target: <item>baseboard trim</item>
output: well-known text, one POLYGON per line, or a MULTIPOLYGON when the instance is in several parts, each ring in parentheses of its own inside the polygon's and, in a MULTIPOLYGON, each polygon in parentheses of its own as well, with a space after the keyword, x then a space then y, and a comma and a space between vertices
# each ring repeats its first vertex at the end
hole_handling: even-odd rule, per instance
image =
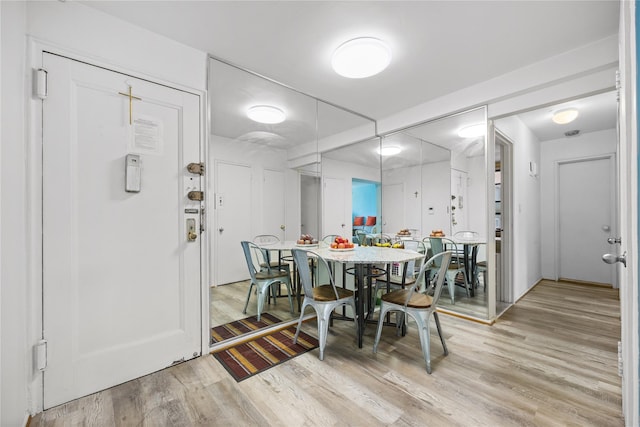
POLYGON ((575 284, 593 286, 598 287, 609 288, 613 288, 612 284, 598 282, 584 281, 575 279, 559 278, 558 278, 557 282, 563 282, 575 284))
POLYGON ((463 314, 439 307, 438 307, 436 312, 467 320, 472 321, 478 323, 488 325, 493 325, 496 320, 482 319, 468 315, 463 314))

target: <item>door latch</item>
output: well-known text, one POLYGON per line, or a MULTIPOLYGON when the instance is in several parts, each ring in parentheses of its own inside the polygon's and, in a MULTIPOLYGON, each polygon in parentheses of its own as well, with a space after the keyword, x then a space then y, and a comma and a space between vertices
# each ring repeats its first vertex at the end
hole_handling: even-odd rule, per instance
POLYGON ((609 238, 608 237, 607 242, 612 245, 615 244, 621 244, 621 237, 616 237, 618 238, 609 238))
POLYGON ((613 264, 619 262, 623 264, 626 268, 626 253, 625 251, 622 255, 606 254, 605 253, 602 257, 603 261, 608 264, 613 264))

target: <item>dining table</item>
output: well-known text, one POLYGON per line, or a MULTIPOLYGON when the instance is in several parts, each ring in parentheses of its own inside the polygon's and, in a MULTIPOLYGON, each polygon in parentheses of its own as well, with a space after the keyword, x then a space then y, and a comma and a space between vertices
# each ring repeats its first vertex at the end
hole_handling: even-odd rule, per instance
POLYGON ((406 263, 412 260, 423 258, 425 255, 415 251, 396 248, 368 246, 367 247, 359 246, 349 249, 336 249, 321 245, 313 251, 328 261, 341 264, 346 268, 346 265, 353 264, 355 268, 355 286, 358 296, 356 300, 356 315, 358 327, 358 345, 361 349, 366 321, 365 313, 368 308, 365 301, 369 304, 371 303, 371 298, 365 298, 366 284, 365 273, 368 267, 382 264, 389 265, 395 263, 406 263))
POLYGON ((333 248, 323 242, 313 245, 305 245, 299 244, 295 241, 279 241, 258 246, 269 251, 278 251, 278 259, 282 259, 282 253, 295 248, 308 250, 314 252, 331 263, 341 264, 345 269, 347 265, 353 264, 355 273, 355 289, 358 295, 356 302, 356 318, 358 326, 358 345, 361 349, 366 322, 366 315, 371 298, 365 298, 366 288, 366 270, 375 265, 401 263, 405 264, 410 261, 423 258, 425 254, 410 250, 398 248, 367 246, 356 246, 352 248, 341 249, 333 248))

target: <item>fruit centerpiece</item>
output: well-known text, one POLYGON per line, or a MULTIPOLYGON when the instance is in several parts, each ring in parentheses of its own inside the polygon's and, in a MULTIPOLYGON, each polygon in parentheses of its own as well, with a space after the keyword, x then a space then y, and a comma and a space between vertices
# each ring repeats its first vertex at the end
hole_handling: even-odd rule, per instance
POLYGON ((443 231, 439 229, 437 230, 432 230, 430 237, 445 237, 445 235, 443 231))
POLYGON ((349 241, 349 239, 341 236, 336 236, 334 240, 329 246, 333 249, 353 249, 354 247, 354 243, 349 241))
POLYGON ((296 243, 299 245, 318 245, 318 240, 314 238, 313 237, 312 235, 308 234, 302 234, 296 243))
POLYGON ((397 235, 402 236, 411 236, 411 231, 410 233, 409 229, 401 229, 397 234, 397 235))

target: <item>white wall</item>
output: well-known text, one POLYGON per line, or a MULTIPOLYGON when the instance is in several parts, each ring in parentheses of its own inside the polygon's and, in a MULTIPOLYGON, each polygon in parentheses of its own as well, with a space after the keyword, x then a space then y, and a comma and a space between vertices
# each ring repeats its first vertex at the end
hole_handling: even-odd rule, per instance
MULTIPOLYGON (((214 135, 210 135, 209 160, 211 172, 217 161, 222 161, 250 166, 252 173, 253 198, 251 206, 255 206, 255 212, 260 212, 268 207, 263 205, 262 192, 264 169, 282 171, 285 175, 285 187, 283 191, 285 195, 285 207, 299 205, 299 195, 298 186, 289 182, 293 177, 297 177, 297 173, 291 173, 287 165, 286 150, 263 146, 259 144, 231 139, 214 135)), ((252 215, 251 235, 256 235, 264 233, 261 215, 252 215)), ((292 233, 291 239, 296 238, 295 226, 289 227, 288 224, 286 228, 292 233)), ((212 200, 215 187, 210 187, 209 192, 209 200, 212 200)), ((299 216, 297 220, 299 231, 299 216)))
POLYGON ((0 2, 2 23, 1 28, 2 54, 2 131, 0 180, 3 200, 1 215, 2 243, 0 312, 2 316, 0 338, 2 349, 0 370, 1 380, 1 426, 23 426, 29 412, 34 413, 42 409, 41 375, 33 369, 32 348, 42 334, 41 317, 41 290, 39 254, 40 237, 37 218, 39 210, 39 146, 36 116, 38 102, 31 100, 31 60, 36 61, 39 56, 32 41, 53 51, 83 58, 146 78, 151 78, 180 87, 205 91, 207 54, 106 15, 76 2, 0 2))
POLYGON ((542 278, 541 265, 541 238, 540 205, 540 178, 529 176, 529 162, 533 161, 540 165, 540 143, 532 132, 515 116, 495 121, 496 128, 503 132, 513 143, 513 240, 513 281, 514 301, 519 298, 542 278))
POLYGON ((574 137, 542 142, 539 172, 541 185, 541 225, 542 235, 541 246, 542 250, 541 269, 542 277, 556 281, 556 254, 554 242, 554 233, 555 227, 554 214, 557 209, 554 196, 555 192, 554 171, 556 162, 564 160, 575 159, 598 156, 598 155, 615 153, 617 136, 615 129, 583 134, 574 137))

